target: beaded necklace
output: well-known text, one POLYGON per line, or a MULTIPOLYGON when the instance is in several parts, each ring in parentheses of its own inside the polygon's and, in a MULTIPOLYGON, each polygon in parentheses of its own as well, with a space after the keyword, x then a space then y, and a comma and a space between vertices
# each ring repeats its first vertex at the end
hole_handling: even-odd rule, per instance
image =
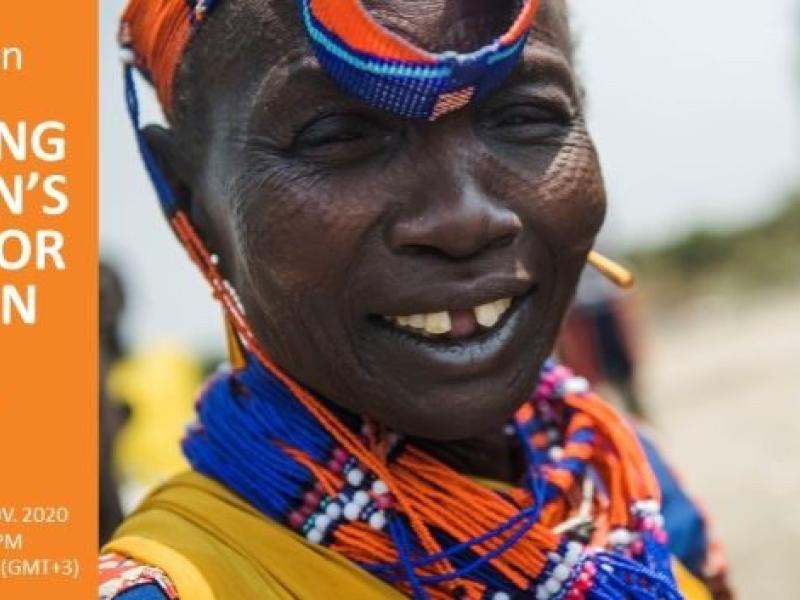
POLYGON ((308 542, 328 546, 416 599, 536 599, 680 598, 671 573, 656 485, 632 433, 624 422, 568 370, 549 361, 542 369, 536 392, 507 426, 507 433, 516 437, 525 453, 527 466, 522 486, 496 492, 452 470, 399 435, 319 401, 317 408, 340 423, 351 434, 346 441, 326 428, 285 383, 252 354, 244 368, 217 376, 204 391, 198 404, 198 418, 183 442, 184 451, 194 468, 234 490, 268 517, 303 535, 308 542))

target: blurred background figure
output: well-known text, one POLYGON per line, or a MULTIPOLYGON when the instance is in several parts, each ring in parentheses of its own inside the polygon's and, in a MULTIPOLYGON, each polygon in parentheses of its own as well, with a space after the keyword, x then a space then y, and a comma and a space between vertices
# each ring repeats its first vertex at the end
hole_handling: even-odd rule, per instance
MULTIPOLYGON (((104 262, 100 268, 100 512, 100 543, 104 542, 120 522, 124 513, 132 509, 146 490, 186 468, 179 444, 185 427, 193 415, 193 403, 206 374, 203 363, 181 344, 162 341, 146 344, 130 353, 123 344, 121 332, 126 303, 125 287, 116 269, 104 262)), ((211 358, 208 363, 213 366, 217 362, 211 358)))
POLYGON ((637 386, 637 370, 640 327, 635 314, 634 297, 631 292, 621 291, 592 268, 586 268, 579 282, 574 302, 565 319, 557 347, 559 358, 572 369, 586 378, 607 398, 618 397, 623 408, 634 417, 641 419, 646 417, 645 408, 637 386))
POLYGON ((115 440, 120 429, 127 419, 128 411, 126 405, 111 401, 107 387, 108 374, 113 366, 122 356, 124 352, 120 334, 120 321, 125 305, 125 294, 121 279, 113 267, 105 263, 100 264, 100 303, 99 346, 100 362, 99 366, 100 390, 99 414, 100 425, 99 474, 100 503, 99 526, 100 546, 104 543, 122 519, 122 510, 116 473, 113 457, 113 451, 115 440))

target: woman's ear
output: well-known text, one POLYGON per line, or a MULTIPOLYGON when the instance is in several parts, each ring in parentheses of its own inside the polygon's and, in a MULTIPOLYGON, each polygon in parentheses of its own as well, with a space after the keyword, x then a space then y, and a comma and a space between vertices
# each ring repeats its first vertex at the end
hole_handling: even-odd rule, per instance
POLYGON ((217 254, 221 261, 219 268, 222 272, 226 271, 224 256, 229 255, 225 251, 228 246, 222 243, 223 238, 218 237, 219 232, 212 227, 212 221, 209 217, 207 209, 196 192, 196 178, 190 162, 180 149, 174 131, 158 125, 149 125, 142 130, 142 136, 164 178, 171 190, 177 205, 186 215, 210 252, 217 254))
POLYGON ((178 149, 177 141, 174 134, 171 130, 158 125, 148 125, 142 131, 142 136, 150 151, 154 157, 160 170, 171 189, 178 206, 190 215, 192 211, 191 177, 189 171, 189 165, 178 149))

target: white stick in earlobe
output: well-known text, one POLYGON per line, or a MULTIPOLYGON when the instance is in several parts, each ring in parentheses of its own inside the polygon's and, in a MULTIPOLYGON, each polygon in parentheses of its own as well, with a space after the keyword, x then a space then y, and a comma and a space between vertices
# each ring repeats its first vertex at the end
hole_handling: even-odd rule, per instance
POLYGON ((619 287, 625 289, 630 289, 635 283, 635 278, 632 273, 617 263, 593 250, 588 255, 587 262, 610 281, 619 287))

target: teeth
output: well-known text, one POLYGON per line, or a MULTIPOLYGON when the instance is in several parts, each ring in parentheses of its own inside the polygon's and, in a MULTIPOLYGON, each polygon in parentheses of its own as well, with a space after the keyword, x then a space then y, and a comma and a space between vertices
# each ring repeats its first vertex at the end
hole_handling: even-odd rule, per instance
MULTIPOLYGON (((406 316, 399 316, 385 317, 386 320, 399 327, 410 329, 424 335, 442 335, 450 332, 453 327, 449 311, 442 311, 437 313, 417 314, 406 316)), ((512 303, 512 298, 505 298, 472 308, 478 324, 485 328, 490 328, 497 324, 504 313, 508 310, 512 303)))
POLYGON ((499 314, 495 303, 488 303, 474 308, 476 319, 479 324, 484 327, 493 327, 499 319, 499 314))
POLYGON ((435 335, 440 335, 449 332, 451 328, 451 320, 448 312, 447 311, 425 315, 425 320, 424 329, 429 333, 435 335))
POLYGON ((496 324, 511 304, 511 298, 505 298, 473 308, 478 323, 483 327, 490 328, 496 324))
POLYGON ((424 315, 420 314, 416 314, 408 317, 410 326, 417 329, 424 329, 425 327, 426 319, 424 315))

